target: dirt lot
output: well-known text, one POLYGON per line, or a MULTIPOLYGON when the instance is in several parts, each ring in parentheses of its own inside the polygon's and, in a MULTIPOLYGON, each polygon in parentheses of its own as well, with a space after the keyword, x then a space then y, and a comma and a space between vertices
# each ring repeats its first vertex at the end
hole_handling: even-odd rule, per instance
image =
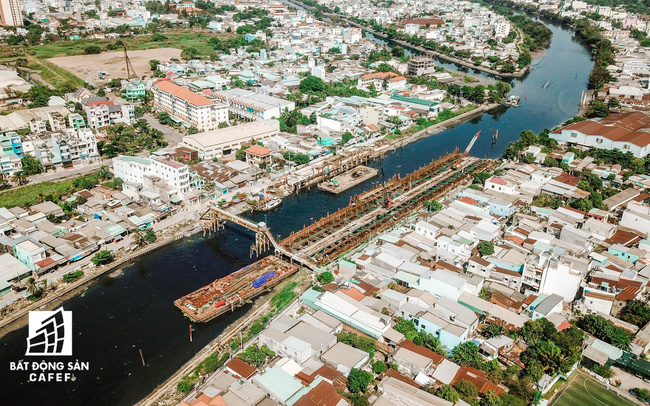
MULTIPOLYGON (((98 71, 109 72, 108 80, 115 78, 126 78, 126 66, 123 51, 116 51, 114 52, 106 52, 94 55, 82 55, 50 58, 49 61, 71 72, 83 80, 87 81, 92 84, 98 84, 98 71)), ((129 58, 138 76, 147 75, 151 74, 149 60, 156 59, 162 61, 166 61, 172 58, 180 58, 181 50, 174 48, 161 48, 157 49, 141 50, 128 51, 129 58)))

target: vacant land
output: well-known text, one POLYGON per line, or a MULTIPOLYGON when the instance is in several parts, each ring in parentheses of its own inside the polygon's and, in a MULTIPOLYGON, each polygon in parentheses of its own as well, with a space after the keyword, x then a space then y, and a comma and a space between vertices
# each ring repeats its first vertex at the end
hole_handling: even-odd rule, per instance
POLYGON ((601 384, 579 373, 564 391, 558 394, 552 401, 551 406, 610 406, 614 405, 621 406, 634 406, 634 403, 610 390, 601 384))
MULTIPOLYGON (((196 48, 201 55, 208 55, 214 51, 213 47, 207 41, 213 37, 225 40, 236 35, 231 33, 225 33, 217 34, 198 32, 178 32, 172 33, 162 32, 164 38, 158 37, 156 42, 153 40, 151 35, 142 35, 131 37, 127 37, 119 39, 126 45, 130 53, 133 50, 142 50, 162 48, 177 48, 182 49, 192 47, 196 48)), ((81 39, 77 40, 49 43, 41 46, 29 47, 27 53, 35 56, 40 59, 46 59, 61 56, 68 56, 81 55, 85 54, 84 48, 91 45, 99 46, 104 51, 108 51, 107 45, 112 44, 116 44, 117 39, 81 39)), ((122 49, 119 46, 116 50, 122 49)))
MULTIPOLYGON (((127 77, 125 60, 123 51, 115 51, 98 54, 58 57, 49 59, 48 62, 52 63, 72 73, 83 80, 93 83, 97 80, 99 71, 108 72, 110 75, 107 79, 127 77)), ((170 60, 172 58, 180 58, 181 50, 174 48, 162 48, 156 49, 128 51, 129 58, 138 76, 146 75, 149 76, 151 72, 149 61, 155 59, 162 61, 170 60)))

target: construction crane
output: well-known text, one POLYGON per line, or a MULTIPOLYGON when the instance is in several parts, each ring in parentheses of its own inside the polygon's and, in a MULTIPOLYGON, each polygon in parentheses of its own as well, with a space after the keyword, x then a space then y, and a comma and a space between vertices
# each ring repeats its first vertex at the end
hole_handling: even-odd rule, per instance
POLYGON ((479 130, 473 137, 468 145, 462 154, 462 157, 453 165, 454 169, 459 169, 461 168, 462 160, 469 155, 469 153, 474 144, 479 137, 481 132, 481 130, 479 130))
POLYGON ((123 46, 126 65, 127 80, 128 79, 137 78, 137 75, 127 53, 127 51, 126 44, 122 42, 121 45, 123 46))

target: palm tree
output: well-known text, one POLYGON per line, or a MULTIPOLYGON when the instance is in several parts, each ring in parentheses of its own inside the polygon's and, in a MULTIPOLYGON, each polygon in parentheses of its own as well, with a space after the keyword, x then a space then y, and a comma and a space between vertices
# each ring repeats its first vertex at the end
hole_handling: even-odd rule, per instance
POLYGON ((147 244, 147 241, 144 232, 140 229, 138 228, 133 234, 133 239, 136 244, 140 247, 141 247, 147 244))
POLYGON ((47 280, 43 280, 37 283, 34 277, 30 277, 26 283, 28 292, 31 298, 37 299, 41 297, 45 288, 47 284, 47 280))

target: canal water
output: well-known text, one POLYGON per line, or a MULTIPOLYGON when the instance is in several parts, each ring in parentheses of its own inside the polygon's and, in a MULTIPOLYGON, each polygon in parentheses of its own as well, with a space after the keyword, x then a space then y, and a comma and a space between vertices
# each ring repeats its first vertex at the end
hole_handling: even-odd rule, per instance
MULTIPOLYGON (((60 359, 49 357, 47 361, 81 361, 90 363, 90 370, 76 373, 77 381, 61 383, 29 383, 27 373, 9 370, 9 362, 42 360, 42 357, 25 357, 27 328, 21 328, 0 338, 1 404, 94 405, 130 405, 136 403, 173 373, 232 322, 246 312, 246 308, 206 324, 194 325, 193 343, 189 342, 189 322, 173 305, 173 300, 250 263, 249 252, 253 237, 241 230, 229 229, 226 235, 206 239, 197 235, 143 257, 123 270, 102 278, 83 293, 62 303, 65 309, 73 311, 73 356, 60 359), (139 353, 140 348, 145 356, 146 366, 142 365, 139 353)), ((498 108, 472 120, 394 151, 373 165, 383 168, 387 178, 397 173, 405 174, 456 148, 463 150, 477 130, 482 132, 471 153, 476 156, 498 157, 509 141, 516 140, 520 131, 528 129, 538 132, 546 128, 551 128, 576 115, 581 91, 585 90, 592 63, 587 49, 566 28, 548 24, 553 33, 551 47, 543 57, 534 61, 535 68, 525 78, 513 82, 513 94, 521 96, 520 108, 498 108), (497 146, 491 146, 491 133, 498 128, 499 136, 497 146)), ((334 196, 314 190, 285 199, 281 207, 265 215, 253 215, 253 220, 267 222, 274 233, 282 236, 348 204, 351 196, 368 188, 379 179, 373 179, 342 194, 334 196)))

